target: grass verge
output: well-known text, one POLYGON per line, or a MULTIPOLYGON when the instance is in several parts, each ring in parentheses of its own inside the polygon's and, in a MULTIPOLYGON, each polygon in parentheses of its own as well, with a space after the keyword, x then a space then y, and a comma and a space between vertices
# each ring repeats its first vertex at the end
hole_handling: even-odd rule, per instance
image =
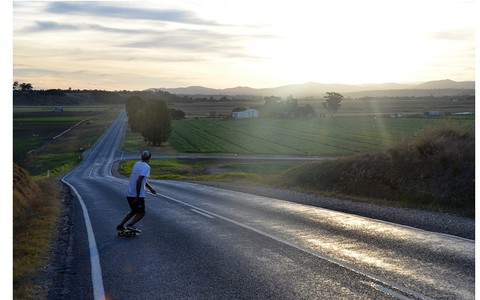
POLYGON ((13 171, 13 291, 14 299, 38 299, 43 297, 38 293, 43 292, 33 282, 34 277, 41 271, 47 252, 52 245, 55 226, 61 209, 60 192, 61 189, 58 182, 53 179, 46 179, 36 180, 32 179, 26 170, 14 164, 13 171))
MULTIPOLYGON (((154 157, 151 162, 151 174, 150 178, 154 179, 173 180, 190 180, 213 181, 220 181, 242 183, 251 183, 251 182, 268 184, 275 178, 278 173, 300 165, 302 162, 288 161, 244 161, 216 159, 179 159, 173 158, 156 160, 154 157)), ((133 165, 136 161, 122 161, 119 167, 119 172, 123 175, 128 176, 131 172, 133 165)))

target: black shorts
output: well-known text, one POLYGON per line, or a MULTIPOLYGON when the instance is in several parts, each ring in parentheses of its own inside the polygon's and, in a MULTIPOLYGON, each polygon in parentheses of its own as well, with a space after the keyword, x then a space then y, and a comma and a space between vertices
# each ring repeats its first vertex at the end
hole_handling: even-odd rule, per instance
POLYGON ((143 197, 138 198, 138 201, 135 201, 136 197, 127 197, 128 202, 132 212, 139 213, 144 213, 145 211, 145 198, 143 197))

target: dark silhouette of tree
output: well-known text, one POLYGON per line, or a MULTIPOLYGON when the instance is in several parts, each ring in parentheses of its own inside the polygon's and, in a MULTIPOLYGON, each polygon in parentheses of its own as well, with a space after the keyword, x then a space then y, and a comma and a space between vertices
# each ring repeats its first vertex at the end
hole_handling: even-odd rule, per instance
POLYGON ((19 83, 18 81, 14 81, 13 86, 13 91, 29 92, 33 90, 33 87, 31 83, 19 83))
POLYGON ((138 116, 138 112, 142 109, 145 104, 145 102, 141 97, 137 96, 132 96, 127 100, 126 105, 126 109, 127 115, 129 120, 130 128, 133 132, 139 132, 141 131, 140 122, 140 116, 138 116))
POLYGON ((21 91, 25 91, 23 92, 28 91, 26 92, 31 91, 33 90, 33 87, 31 83, 21 83, 20 86, 21 91))
POLYGON ((170 113, 172 120, 177 120, 184 119, 186 114, 181 110, 174 109, 170 109, 170 113))
POLYGON ((300 107, 297 107, 295 115, 297 117, 311 117, 315 116, 315 111, 313 107, 311 105, 307 104, 303 107, 299 106, 300 107))
POLYGON ((311 105, 307 104, 305 105, 306 115, 307 116, 309 116, 314 117, 316 114, 315 110, 311 105))
POLYGON ((172 131, 170 110, 163 100, 150 100, 137 112, 136 117, 138 118, 141 134, 144 138, 145 142, 153 146, 160 146, 162 143, 167 141, 170 136, 172 131))
POLYGON ((323 105, 328 111, 333 112, 337 112, 341 105, 340 103, 344 98, 344 96, 339 93, 333 92, 327 92, 325 96, 324 95, 325 102, 322 102, 323 105))

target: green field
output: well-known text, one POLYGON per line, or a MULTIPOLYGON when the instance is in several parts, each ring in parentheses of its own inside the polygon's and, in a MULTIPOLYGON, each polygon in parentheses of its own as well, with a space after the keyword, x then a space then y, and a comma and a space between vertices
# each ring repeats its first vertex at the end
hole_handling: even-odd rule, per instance
POLYGON ((14 141, 13 146, 14 156, 14 160, 18 160, 24 158, 27 153, 32 150, 37 148, 60 134, 80 122, 88 120, 99 114, 96 112, 67 112, 57 113, 50 111, 14 111, 13 120, 13 135, 14 141))
POLYGON ((70 169, 78 162, 82 151, 94 144, 97 139, 118 115, 118 109, 111 106, 96 107, 84 106, 64 107, 64 111, 58 113, 53 111, 53 107, 35 106, 15 106, 13 110, 13 160, 26 168, 33 175, 45 173, 49 170, 53 172, 70 169), (59 138, 55 138, 77 124, 76 130, 72 130, 64 134, 59 138))
MULTIPOLYGON (((384 150, 398 143, 404 142, 414 138, 418 132, 427 127, 445 121, 445 119, 425 118, 347 117, 323 117, 325 118, 301 119, 258 119, 236 120, 198 119, 177 120, 173 122, 173 132, 169 140, 170 145, 177 153, 224 153, 247 154, 290 155, 303 156, 328 156, 347 155, 384 150)), ((451 119, 452 122, 461 122, 474 126, 474 119, 470 117, 463 119, 451 119)))

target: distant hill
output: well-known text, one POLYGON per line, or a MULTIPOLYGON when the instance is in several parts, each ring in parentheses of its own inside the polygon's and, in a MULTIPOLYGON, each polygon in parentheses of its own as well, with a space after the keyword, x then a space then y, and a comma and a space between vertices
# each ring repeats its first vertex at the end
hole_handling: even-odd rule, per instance
POLYGON ((475 81, 469 81, 457 82, 450 80, 446 80, 432 81, 420 84, 416 86, 416 89, 475 89, 475 81))
POLYGON ((275 96, 286 97, 290 95, 297 97, 319 96, 323 97, 326 92, 338 92, 351 97, 380 96, 408 96, 417 97, 433 95, 436 96, 446 96, 462 94, 466 94, 470 95, 475 93, 475 81, 456 82, 451 80, 441 80, 437 81, 431 81, 419 84, 406 84, 392 83, 351 85, 343 84, 325 84, 313 82, 301 84, 294 84, 271 88, 262 88, 258 89, 242 86, 223 89, 215 89, 198 86, 175 88, 153 88, 149 90, 159 90, 166 91, 172 94, 181 95, 218 95, 235 96, 239 95, 260 96, 275 96))

